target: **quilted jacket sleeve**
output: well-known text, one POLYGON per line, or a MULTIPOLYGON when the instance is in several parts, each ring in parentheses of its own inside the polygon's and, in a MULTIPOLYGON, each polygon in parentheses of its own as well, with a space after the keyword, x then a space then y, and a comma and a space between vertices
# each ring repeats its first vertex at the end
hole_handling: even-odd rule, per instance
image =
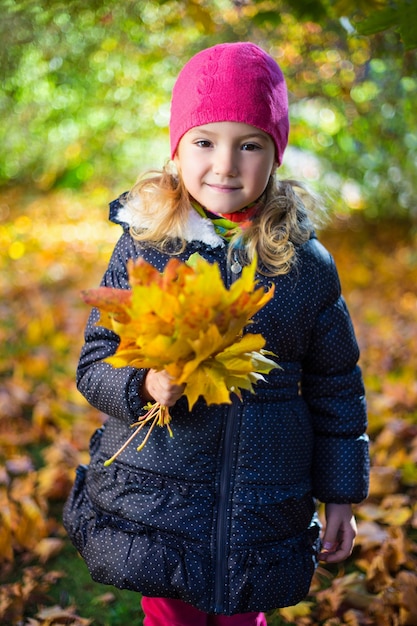
POLYGON ((318 314, 303 367, 302 391, 312 413, 315 436, 315 444, 313 466, 313 493, 321 502, 348 503, 360 502, 367 496, 369 471, 368 438, 366 434, 367 420, 365 394, 361 372, 358 366, 359 352, 350 316, 341 293, 338 275, 331 256, 326 253, 327 259, 320 269, 319 281, 322 287, 319 291, 325 295, 318 314))
MULTIPOLYGON (((118 346, 119 340, 115 333, 96 324, 99 317, 98 309, 92 309, 85 331, 85 343, 82 349, 77 371, 77 385, 79 390, 92 406, 107 414, 125 420, 129 423, 135 422, 144 403, 140 397, 139 391, 142 385, 144 374, 144 370, 129 367, 115 368, 102 361, 107 357, 115 353, 118 346)), ((108 267, 101 284, 105 286, 128 289, 127 259, 134 254, 133 245, 129 235, 124 233, 116 245, 108 267)))

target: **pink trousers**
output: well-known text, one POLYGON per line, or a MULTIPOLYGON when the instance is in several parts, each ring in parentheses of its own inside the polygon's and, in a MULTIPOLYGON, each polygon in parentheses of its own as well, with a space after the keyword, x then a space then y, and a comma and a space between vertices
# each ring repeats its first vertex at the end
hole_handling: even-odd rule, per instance
POLYGON ((145 615, 144 626, 267 626, 265 615, 263 613, 253 612, 234 615, 230 616, 207 614, 180 600, 159 598, 142 597, 142 607, 145 615))

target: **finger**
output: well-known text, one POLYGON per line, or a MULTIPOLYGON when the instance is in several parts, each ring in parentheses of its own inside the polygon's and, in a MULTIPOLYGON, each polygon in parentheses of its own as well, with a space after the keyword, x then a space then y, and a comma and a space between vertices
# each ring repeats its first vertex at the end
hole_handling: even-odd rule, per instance
POLYGON ((327 563, 337 563, 345 560, 351 555, 352 549, 338 549, 333 552, 324 553, 320 553, 319 558, 327 563))
POLYGON ((337 552, 339 546, 339 542, 337 541, 331 541, 325 539, 325 537, 322 544, 322 548, 319 554, 319 559, 324 561, 328 561, 329 556, 337 552))
POLYGON ((323 544, 322 548, 322 552, 327 553, 331 553, 336 551, 338 547, 339 543, 340 542, 334 541, 324 541, 323 544))
POLYGON ((146 390, 153 400, 165 406, 173 406, 182 395, 185 387, 185 385, 176 385, 172 384, 172 378, 164 371, 157 371, 150 369, 145 380, 146 386, 146 390))
POLYGON ((326 535, 323 540, 323 544, 322 549, 319 555, 319 559, 331 563, 335 563, 343 560, 347 558, 351 555, 353 549, 354 537, 353 533, 350 534, 344 533, 340 538, 330 542, 326 535))

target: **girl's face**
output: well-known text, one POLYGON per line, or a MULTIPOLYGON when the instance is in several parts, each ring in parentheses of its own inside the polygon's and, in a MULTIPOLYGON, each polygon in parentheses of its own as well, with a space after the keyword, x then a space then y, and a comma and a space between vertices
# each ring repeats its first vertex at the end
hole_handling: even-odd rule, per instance
POLYGON ((270 136, 257 128, 243 123, 233 122, 216 122, 192 128, 182 137, 174 160, 188 193, 201 205, 210 211, 219 214, 234 213, 255 201, 261 196, 276 165, 275 158, 275 146, 270 136))

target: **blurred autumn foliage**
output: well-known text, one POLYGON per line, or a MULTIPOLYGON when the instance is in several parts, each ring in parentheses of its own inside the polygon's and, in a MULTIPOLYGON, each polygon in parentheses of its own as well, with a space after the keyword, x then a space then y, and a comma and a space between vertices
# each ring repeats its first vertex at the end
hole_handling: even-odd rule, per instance
MULTIPOLYGON (((80 290, 98 283, 120 229, 106 222, 108 191, 98 187, 87 193, 57 192, 30 198, 18 189, 2 195, 0 231, 2 250, 6 252, 1 258, 0 286, 3 295, 0 307, 0 336, 2 342, 0 408, 0 623, 5 624, 88 624, 71 607, 51 609, 49 591, 60 582, 72 589, 64 568, 56 572, 50 565, 67 543, 60 517, 63 503, 73 479, 75 465, 87 461, 88 440, 94 428, 101 424, 104 417, 87 405, 74 386, 74 374, 88 310, 81 300, 80 290), (33 606, 37 607, 31 621, 23 621, 33 606)), ((367 226, 353 219, 338 218, 320 236, 336 257, 345 293, 357 329, 368 396, 373 467, 369 500, 357 507, 359 532, 354 555, 348 564, 335 568, 319 569, 308 601, 270 616, 270 623, 348 625, 409 626, 417 624, 417 381, 417 347, 415 343, 417 264, 416 233, 396 223, 367 226)))
POLYGON ((223 41, 251 40, 268 50, 282 66, 290 90, 291 136, 284 167, 288 175, 310 181, 331 195, 339 211, 360 210, 370 217, 416 215, 417 119, 415 113, 417 78, 416 0, 193 0, 70 0, 0 0, 0 65, 2 72, 0 91, 0 185, 25 184, 43 191, 64 188, 78 189, 100 177, 106 185, 128 186, 142 169, 161 165, 168 155, 167 138, 170 93, 176 76, 185 61, 199 50, 223 41))

